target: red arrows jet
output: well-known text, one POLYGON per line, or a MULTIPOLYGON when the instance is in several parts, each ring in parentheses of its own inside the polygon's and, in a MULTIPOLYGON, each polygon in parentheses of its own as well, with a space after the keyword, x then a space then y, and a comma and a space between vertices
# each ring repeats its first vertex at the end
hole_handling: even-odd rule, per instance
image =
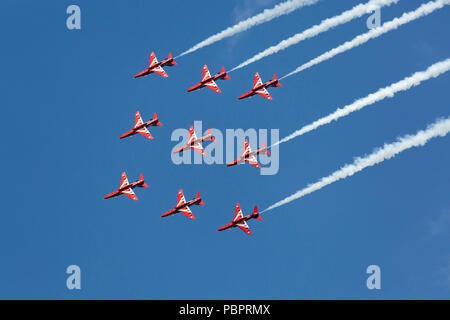
POLYGON ((147 129, 147 127, 152 126, 162 126, 162 124, 158 119, 156 112, 154 114, 153 119, 150 120, 144 123, 140 114, 138 110, 135 115, 135 123, 133 128, 129 131, 121 135, 120 138, 121 139, 134 135, 138 133, 149 139, 154 139, 153 137, 147 129))
POLYGON ((191 219, 195 219, 195 217, 189 207, 193 205, 200 205, 204 206, 205 204, 202 200, 200 196, 199 192, 197 192, 196 198, 193 199, 187 202, 186 201, 182 189, 180 189, 178 193, 177 204, 173 209, 161 215, 161 217, 165 217, 171 215, 181 212, 182 213, 186 216, 191 219))
POLYGON ((127 177, 125 172, 123 172, 121 176, 121 178, 120 187, 115 191, 111 193, 104 197, 104 199, 106 199, 124 194, 133 200, 137 201, 138 199, 132 189, 136 187, 148 187, 148 185, 144 182, 143 175, 141 174, 138 180, 130 184, 128 181, 127 177))
POLYGON ((218 93, 222 93, 220 89, 217 85, 214 80, 219 80, 230 79, 230 78, 225 71, 225 69, 223 65, 221 70, 222 71, 212 77, 211 75, 206 64, 203 67, 202 79, 198 84, 193 86, 186 91, 189 92, 205 87, 207 87, 218 93))
POLYGON ((271 87, 280 87, 282 86, 277 79, 276 74, 274 74, 273 79, 263 84, 260 76, 258 72, 256 72, 254 78, 254 85, 252 89, 252 90, 240 96, 238 99, 242 99, 258 94, 269 100, 273 99, 269 93, 266 89, 266 88, 271 87))
POLYGON ((168 76, 167 74, 162 67, 166 66, 170 66, 177 65, 178 63, 174 61, 174 60, 171 53, 169 53, 168 58, 160 62, 158 62, 158 61, 154 53, 155 52, 151 52, 149 65, 146 69, 139 73, 134 76, 134 78, 136 78, 144 76, 149 74, 154 73, 161 75, 162 77, 167 78, 168 76))
POLYGON ((218 231, 222 231, 231 228, 238 227, 246 233, 246 234, 251 235, 252 233, 246 221, 254 218, 259 220, 262 221, 262 219, 259 213, 258 214, 257 206, 254 207, 254 212, 246 216, 244 216, 239 203, 237 203, 235 208, 235 212, 234 219, 228 224, 218 229, 218 231))
POLYGON ((187 143, 183 146, 173 151, 173 153, 177 153, 192 149, 196 151, 205 156, 206 156, 206 152, 203 148, 201 143, 205 141, 215 141, 215 137, 211 134, 211 129, 209 128, 206 135, 199 138, 198 139, 196 135, 193 126, 190 126, 189 131, 189 137, 187 143))
POLYGON ((252 151, 250 147, 247 138, 244 142, 242 155, 238 159, 231 162, 226 165, 227 167, 232 166, 246 162, 250 163, 253 166, 257 168, 261 168, 260 164, 257 161, 255 156, 259 154, 260 153, 264 153, 268 155, 272 154, 268 151, 268 150, 266 145, 264 141, 261 148, 254 151, 252 151))

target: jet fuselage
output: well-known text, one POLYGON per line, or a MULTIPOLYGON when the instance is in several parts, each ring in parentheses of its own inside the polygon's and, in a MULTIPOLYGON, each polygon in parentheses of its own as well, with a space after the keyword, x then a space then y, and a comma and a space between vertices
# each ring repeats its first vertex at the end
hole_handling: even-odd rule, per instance
POLYGON ((157 124, 159 120, 157 119, 152 119, 140 125, 133 128, 127 132, 121 135, 120 138, 121 139, 125 138, 132 135, 136 134, 138 130, 144 127, 146 128, 150 126, 157 126, 157 124))
POLYGON ((247 221, 254 218, 257 219, 259 215, 258 213, 252 213, 248 215, 236 220, 237 221, 233 221, 226 225, 225 225, 217 230, 220 231, 222 231, 230 228, 237 227, 237 223, 238 224, 244 221, 247 221))
POLYGON ((264 88, 273 87, 278 86, 276 85, 280 82, 276 79, 272 79, 272 80, 253 88, 249 92, 245 93, 238 98, 239 99, 243 99, 254 95, 257 94, 257 91, 262 89, 264 88))
POLYGON ((136 78, 148 75, 154 72, 153 70, 156 68, 166 66, 170 66, 168 67, 175 65, 176 63, 174 60, 174 58, 167 58, 153 65, 148 67, 143 71, 135 75, 134 78, 136 78))
POLYGON ((196 198, 180 205, 176 206, 172 209, 162 215, 161 217, 164 217, 178 213, 180 209, 194 205, 198 205, 202 202, 201 198, 196 198))
POLYGON ((267 147, 262 147, 262 148, 252 151, 231 162, 226 165, 227 167, 237 165, 242 163, 246 160, 245 159, 252 157, 251 156, 257 155, 262 152, 266 152, 267 151, 267 147))
POLYGON ((187 92, 189 92, 197 90, 202 88, 205 87, 205 84, 211 81, 213 81, 219 79, 223 79, 227 76, 226 72, 221 72, 217 74, 201 81, 197 84, 187 90, 187 92))
POLYGON ((144 180, 139 180, 137 181, 119 188, 115 191, 111 193, 104 197, 104 199, 108 199, 109 198, 118 196, 122 194, 123 190, 125 190, 129 188, 134 189, 132 188, 138 187, 144 184, 144 180))

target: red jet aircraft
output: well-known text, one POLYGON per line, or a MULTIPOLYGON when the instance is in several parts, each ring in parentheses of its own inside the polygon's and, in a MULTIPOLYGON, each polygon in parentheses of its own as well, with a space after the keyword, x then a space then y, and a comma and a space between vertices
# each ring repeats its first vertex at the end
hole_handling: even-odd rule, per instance
POLYGON ((135 115, 135 123, 133 128, 129 131, 120 136, 120 140, 121 139, 134 135, 138 133, 149 139, 154 139, 153 137, 147 129, 147 127, 152 126, 162 126, 162 124, 158 119, 156 112, 154 114, 153 119, 150 120, 144 123, 140 114, 138 110, 135 115))
POLYGON ((134 76, 134 78, 136 78, 144 76, 152 73, 156 73, 162 76, 162 77, 167 78, 168 76, 167 74, 162 67, 166 66, 170 66, 177 65, 178 63, 174 61, 174 60, 171 53, 169 53, 168 58, 160 62, 159 63, 154 53, 153 51, 150 56, 150 61, 149 65, 146 69, 139 73, 134 76))
POLYGON ((137 201, 138 199, 132 189, 136 187, 148 187, 148 185, 144 182, 143 175, 141 174, 138 180, 130 184, 128 181, 127 177, 125 172, 123 172, 121 176, 121 178, 120 187, 115 191, 111 193, 104 197, 104 199, 106 199, 124 194, 133 200, 137 201))
POLYGON ((268 155, 272 154, 269 152, 265 142, 262 143, 262 147, 261 148, 254 151, 252 151, 249 145, 249 143, 247 139, 245 139, 243 147, 243 151, 242 155, 238 159, 231 162, 226 165, 227 167, 232 166, 246 162, 250 163, 253 166, 257 168, 261 168, 260 164, 258 163, 256 158, 255 156, 260 153, 264 153, 268 155))
POLYGON ((266 89, 266 88, 271 87, 280 87, 282 86, 279 82, 276 76, 276 74, 274 74, 273 79, 263 84, 260 76, 258 72, 256 72, 254 78, 254 85, 252 89, 252 90, 240 96, 238 99, 242 99, 258 94, 269 100, 273 99, 269 93, 266 89))
POLYGON ((230 78, 225 71, 225 69, 223 65, 221 70, 222 71, 212 77, 211 75, 206 64, 203 67, 202 79, 198 84, 193 86, 186 91, 189 92, 205 87, 207 87, 218 93, 222 93, 220 89, 217 85, 214 80, 219 80, 230 79, 230 78))
POLYGON ((209 128, 206 135, 199 138, 198 139, 196 135, 193 126, 190 126, 189 131, 189 137, 187 143, 183 146, 173 151, 173 153, 177 153, 185 151, 191 149, 193 149, 206 157, 206 153, 201 144, 204 141, 215 141, 215 137, 211 134, 211 129, 209 128))
POLYGON ((259 213, 258 214, 257 206, 254 207, 254 212, 246 216, 244 216, 239 203, 237 203, 235 208, 235 212, 234 219, 228 224, 218 229, 218 231, 222 231, 230 228, 237 227, 238 227, 247 234, 251 236, 252 232, 246 222, 248 220, 255 218, 261 221, 262 221, 262 219, 259 213))
POLYGON ((171 215, 181 212, 182 213, 186 216, 191 219, 195 219, 195 217, 189 207, 193 205, 200 205, 204 206, 205 204, 202 200, 200 196, 199 192, 197 192, 196 198, 193 199, 187 202, 186 201, 182 189, 180 189, 178 193, 177 204, 173 209, 161 215, 161 217, 165 217, 171 215))

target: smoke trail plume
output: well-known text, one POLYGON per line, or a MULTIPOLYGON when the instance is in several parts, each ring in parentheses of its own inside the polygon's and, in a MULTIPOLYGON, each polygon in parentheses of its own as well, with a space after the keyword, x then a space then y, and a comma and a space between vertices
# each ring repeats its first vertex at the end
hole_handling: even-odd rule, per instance
POLYGON ((386 98, 392 98, 396 93, 408 90, 413 87, 421 84, 421 82, 437 77, 444 73, 448 72, 450 69, 450 58, 432 65, 427 70, 415 73, 411 76, 406 78, 387 87, 379 89, 378 91, 367 96, 359 99, 348 105, 342 108, 339 108, 334 112, 325 117, 321 118, 310 124, 305 126, 272 145, 277 145, 286 142, 304 134, 317 129, 322 126, 330 123, 348 115, 353 112, 360 110, 367 106, 371 105, 386 98))
POLYGON ((305 188, 298 191, 292 195, 272 205, 260 213, 266 212, 274 209, 319 190, 328 185, 351 176, 358 172, 359 172, 368 167, 370 167, 392 158, 403 151, 415 147, 423 146, 431 139, 440 136, 446 136, 450 131, 450 117, 438 120, 433 124, 429 126, 426 130, 422 130, 414 135, 408 135, 398 139, 396 142, 390 144, 386 144, 381 148, 376 150, 371 154, 361 158, 356 158, 354 162, 343 167, 330 175, 319 180, 318 182, 311 184, 305 188))
POLYGON ((273 8, 264 10, 263 12, 256 15, 238 23, 237 24, 209 37, 177 56, 177 58, 193 52, 199 49, 212 44, 225 38, 230 37, 238 33, 242 32, 260 24, 270 21, 282 15, 285 15, 305 6, 312 5, 320 0, 289 0, 276 5, 273 8))
POLYGON ((372 0, 364 4, 359 4, 349 10, 345 11, 339 15, 324 20, 319 24, 312 27, 287 39, 282 41, 277 44, 266 49, 233 68, 230 72, 239 69, 264 58, 268 56, 276 53, 300 42, 309 38, 311 38, 338 26, 360 17, 384 6, 388 6, 399 1, 400 0, 372 0))
POLYGON ((401 17, 385 23, 381 26, 371 30, 364 34, 360 35, 349 41, 321 55, 296 69, 290 73, 280 78, 280 80, 302 71, 327 60, 337 55, 352 49, 382 35, 403 25, 430 14, 446 5, 450 4, 450 0, 435 0, 422 5, 417 9, 408 13, 404 13, 401 17))

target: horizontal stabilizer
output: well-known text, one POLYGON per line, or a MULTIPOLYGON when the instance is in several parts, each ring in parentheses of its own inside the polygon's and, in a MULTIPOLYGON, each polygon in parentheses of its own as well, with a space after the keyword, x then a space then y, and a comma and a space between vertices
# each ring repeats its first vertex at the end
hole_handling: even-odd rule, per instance
MULTIPOLYGON (((173 60, 170 62, 170 65, 177 65, 178 63, 173 60)), ((173 57, 171 53, 169 51, 168 59, 173 59, 173 57)))
POLYGON ((148 187, 146 188, 150 187, 145 183, 143 176, 143 174, 140 174, 139 180, 143 182, 141 186, 142 187, 148 187))
POLYGON ((265 151, 266 155, 271 155, 271 154, 267 147, 265 142, 263 142, 262 145, 262 149, 265 151))
POLYGON ((280 87, 282 87, 281 83, 279 83, 277 78, 275 73, 273 76, 273 79, 271 79, 276 81, 275 86, 280 87))
POLYGON ((224 66, 222 66, 221 73, 224 73, 224 77, 222 78, 226 79, 230 79, 230 78, 226 73, 224 66))
POLYGON ((156 112, 155 111, 153 118, 153 120, 157 120, 156 124, 157 126, 161 126, 163 125, 159 120, 156 112))
MULTIPOLYGON (((198 191, 196 197, 198 199, 201 199, 200 193, 198 191)), ((201 200, 200 200, 199 205, 205 206, 205 203, 201 200)))
POLYGON ((254 208, 253 214, 255 214, 257 219, 261 221, 263 220, 259 214, 258 211, 256 204, 254 208))

